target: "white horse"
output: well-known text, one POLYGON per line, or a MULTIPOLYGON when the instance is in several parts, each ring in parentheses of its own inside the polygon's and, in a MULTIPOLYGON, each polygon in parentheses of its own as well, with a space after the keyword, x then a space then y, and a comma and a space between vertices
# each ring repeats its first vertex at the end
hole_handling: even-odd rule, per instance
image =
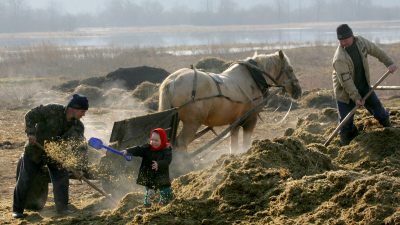
MULTIPOLYGON (((159 92, 159 111, 177 107, 179 118, 183 123, 183 127, 177 138, 177 144, 176 148, 186 151, 188 144, 194 140, 197 131, 202 124, 210 127, 226 125, 232 123, 253 107, 263 100, 264 96, 262 92, 267 90, 267 85, 282 86, 289 95, 294 98, 298 98, 301 94, 301 88, 288 58, 281 50, 272 54, 259 54, 255 53, 253 57, 239 63, 234 64, 220 74, 213 74, 207 73, 194 69, 183 68, 178 70, 171 74, 162 82, 159 92), (251 70, 260 72, 254 80, 251 70)), ((251 145, 251 136, 257 121, 258 111, 247 118, 245 122, 240 125, 243 129, 243 148, 246 149, 251 145)), ((238 149, 238 134, 240 126, 231 130, 231 152, 236 152, 238 149)))

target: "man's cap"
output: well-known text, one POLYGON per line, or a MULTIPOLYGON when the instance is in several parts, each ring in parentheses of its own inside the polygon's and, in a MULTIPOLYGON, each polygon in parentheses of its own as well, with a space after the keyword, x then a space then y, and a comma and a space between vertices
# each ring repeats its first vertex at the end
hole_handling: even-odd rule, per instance
POLYGON ((339 40, 341 40, 346 39, 353 36, 353 33, 351 28, 346 24, 342 24, 338 26, 336 30, 337 34, 338 41, 339 40))
POLYGON ((69 107, 71 108, 83 110, 88 110, 89 106, 87 97, 83 95, 78 94, 74 94, 70 100, 67 106, 67 108, 69 107))

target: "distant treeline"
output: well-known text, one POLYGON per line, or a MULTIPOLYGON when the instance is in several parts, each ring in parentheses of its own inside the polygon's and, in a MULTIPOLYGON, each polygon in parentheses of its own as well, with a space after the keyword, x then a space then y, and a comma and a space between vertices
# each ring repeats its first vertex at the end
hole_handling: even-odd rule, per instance
POLYGON ((261 24, 304 22, 375 20, 391 20, 400 19, 400 6, 388 6, 378 5, 385 1, 359 0, 269 0, 251 7, 244 7, 234 0, 204 0, 204 6, 197 10, 181 5, 166 9, 161 3, 155 0, 142 1, 126 0, 111 0, 105 10, 95 15, 80 14, 76 15, 65 14, 54 2, 49 8, 39 10, 29 8, 24 0, 0 0, 0 32, 49 31, 72 30, 76 28, 83 27, 135 26, 156 25, 228 25, 261 24))

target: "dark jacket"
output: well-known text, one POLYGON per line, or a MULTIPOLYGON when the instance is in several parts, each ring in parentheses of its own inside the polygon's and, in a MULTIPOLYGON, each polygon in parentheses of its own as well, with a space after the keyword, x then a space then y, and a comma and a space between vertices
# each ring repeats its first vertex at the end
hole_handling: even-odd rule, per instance
POLYGON ((167 147, 163 150, 155 151, 150 150, 150 144, 146 144, 141 146, 136 146, 132 148, 127 149, 128 154, 134 156, 143 157, 141 164, 137 180, 137 184, 153 188, 159 189, 167 186, 171 186, 171 183, 169 173, 169 166, 172 160, 172 151, 171 147, 167 147), (156 161, 158 164, 158 170, 156 171, 152 169, 152 161, 156 161))
MULTIPOLYGON (((84 140, 84 127, 83 123, 79 120, 75 120, 69 121, 66 120, 66 110, 65 106, 57 104, 50 104, 46 105, 41 105, 37 107, 30 110, 25 116, 25 122, 26 126, 25 131, 28 135, 35 135, 38 143, 43 146, 45 141, 52 140, 57 140, 61 139, 74 138, 78 140, 84 140)), ((44 150, 28 143, 25 147, 25 154, 32 160, 37 163, 41 162, 44 158, 45 155, 44 150)))

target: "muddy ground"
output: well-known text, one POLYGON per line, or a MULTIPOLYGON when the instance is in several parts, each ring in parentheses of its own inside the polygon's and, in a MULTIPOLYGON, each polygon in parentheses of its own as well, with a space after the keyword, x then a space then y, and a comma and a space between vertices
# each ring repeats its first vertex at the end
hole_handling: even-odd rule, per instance
MULTIPOLYGON (((400 224, 400 138, 400 113, 398 97, 383 97, 384 105, 389 108, 394 128, 382 128, 364 109, 357 112, 355 122, 361 134, 346 147, 340 147, 336 137, 327 148, 322 145, 337 124, 337 117, 331 90, 323 89, 306 90, 303 98, 296 102, 287 117, 283 120, 287 111, 277 110, 276 103, 262 111, 254 134, 252 147, 247 151, 230 156, 228 139, 193 159, 197 170, 173 179, 173 187, 175 198, 170 204, 162 207, 154 205, 150 208, 142 208, 143 191, 142 187, 129 183, 130 193, 119 193, 115 202, 107 200, 83 182, 71 179, 70 192, 70 207, 76 212, 66 216, 60 216, 55 213, 51 186, 48 200, 43 210, 38 212, 26 210, 26 219, 16 220, 11 218, 12 195, 15 184, 15 170, 18 159, 22 153, 25 140, 24 125, 24 113, 32 106, 39 103, 55 102, 62 103, 69 99, 66 93, 55 93, 56 98, 50 99, 45 98, 50 92, 42 92, 24 97, 12 107, 4 107, 0 109, 0 180, 0 220, 2 224, 217 224, 400 224)), ((86 138, 93 136, 108 140, 114 121, 146 114, 151 111, 144 102, 149 101, 150 93, 145 95, 146 101, 139 91, 123 92, 119 90, 109 90, 110 102, 106 105, 101 105, 91 108, 83 121, 86 126, 86 138), (116 104, 112 99, 120 96, 126 99, 125 104, 116 104)), ((91 165, 96 168, 100 157, 105 154, 89 148, 91 165)), ((194 149, 213 137, 211 133, 191 143, 190 149, 194 149)), ((101 187, 101 181, 91 180, 96 185, 101 187)), ((284 106, 288 109, 285 99, 284 106)), ((155 87, 149 83, 149 88, 155 87)))
MULTIPOLYGON (((1 133, 1 158, 0 177, 2 181, 0 210, 4 224, 22 224, 29 223, 52 224, 124 224, 128 223, 137 224, 290 224, 314 223, 319 224, 347 224, 351 223, 368 224, 396 224, 400 222, 399 206, 400 198, 399 162, 400 128, 381 128, 365 110, 360 110, 356 116, 356 123, 361 133, 348 147, 339 147, 337 138, 326 148, 323 143, 336 126, 336 108, 299 108, 291 111, 285 121, 279 122, 286 113, 266 108, 261 114, 262 121, 257 125, 252 146, 250 151, 235 155, 229 155, 227 140, 203 154, 197 159, 209 162, 202 164, 203 168, 175 179, 172 183, 176 199, 168 205, 163 207, 142 208, 143 193, 141 187, 132 187, 135 191, 119 196, 116 204, 107 200, 87 185, 77 180, 71 180, 70 191, 70 204, 75 213, 67 216, 59 216, 54 213, 54 205, 51 193, 44 209, 40 212, 26 211, 27 217, 23 220, 13 220, 10 215, 13 189, 15 184, 15 169, 17 160, 22 152, 25 139, 23 117, 25 110, 0 110, 2 126, 1 133)), ((299 105, 311 104, 303 101, 317 102, 326 100, 319 90, 309 92, 308 97, 299 101, 299 105)), ((96 129, 92 119, 99 115, 106 116, 108 111, 93 109, 85 118, 89 129, 96 129)), ((393 105, 390 109, 394 127, 400 126, 400 111, 393 105)), ((207 135, 191 144, 193 148, 212 137, 207 135)), ((99 153, 90 148, 92 159, 98 159, 99 153)), ((93 183, 101 187, 101 182, 92 179, 93 183)), ((396 106, 397 101, 392 99, 389 103, 396 106)))

